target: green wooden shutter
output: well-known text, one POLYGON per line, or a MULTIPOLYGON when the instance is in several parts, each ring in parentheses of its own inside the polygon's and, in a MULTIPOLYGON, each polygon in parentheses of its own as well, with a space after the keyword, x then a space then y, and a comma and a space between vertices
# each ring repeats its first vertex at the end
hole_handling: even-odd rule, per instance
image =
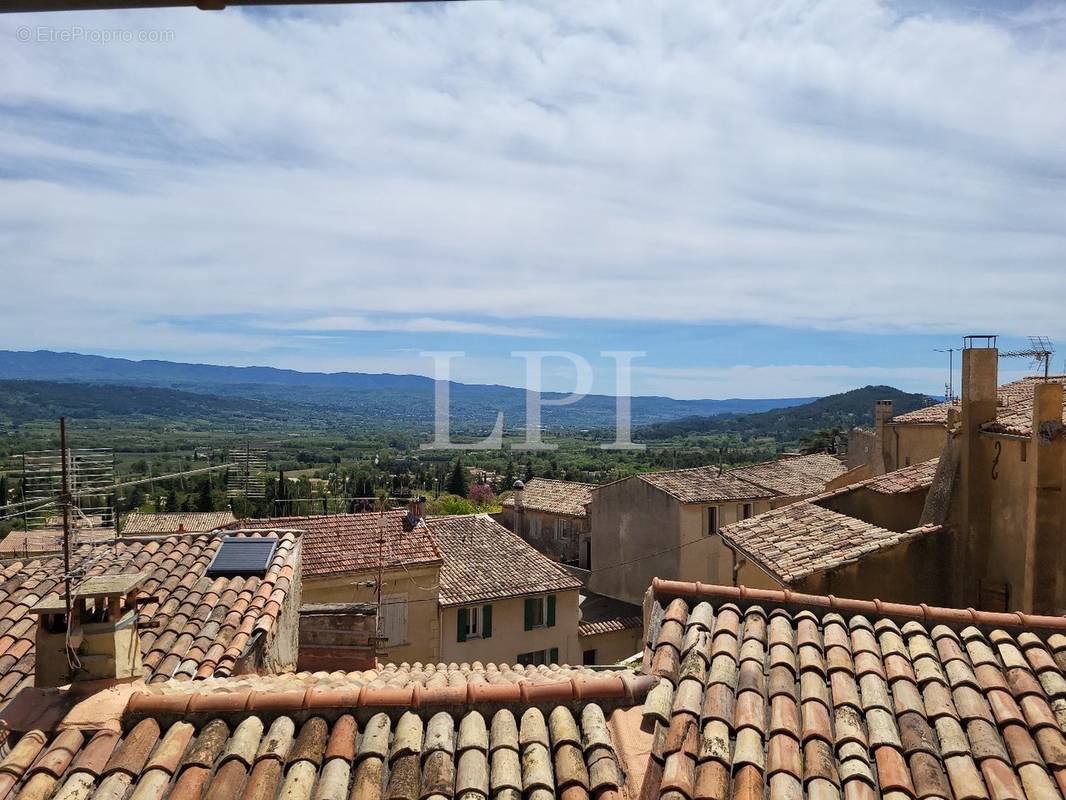
POLYGON ((556 596, 551 595, 547 597, 547 606, 546 623, 547 627, 553 627, 556 623, 556 596))
POLYGON ((492 634, 492 605, 484 605, 482 611, 482 634, 483 638, 490 638, 492 634))
POLYGON ((469 611, 465 608, 459 608, 457 616, 458 621, 457 630, 457 642, 465 642, 467 637, 469 611))
POLYGON ((549 663, 553 664, 557 664, 559 659, 559 649, 556 647, 550 649, 549 658, 549 663))
POLYGON ((524 602, 524 629, 527 631, 532 630, 534 626, 534 602, 538 602, 532 598, 526 598, 524 602))

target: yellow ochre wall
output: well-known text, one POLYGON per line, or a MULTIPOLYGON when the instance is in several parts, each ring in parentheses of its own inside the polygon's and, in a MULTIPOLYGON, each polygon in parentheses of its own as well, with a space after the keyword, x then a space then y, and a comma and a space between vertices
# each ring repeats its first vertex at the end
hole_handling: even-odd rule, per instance
MULTIPOLYGON (((436 663, 441 660, 439 648, 440 628, 438 615, 439 565, 384 570, 382 596, 407 595, 407 643, 387 648, 379 658, 394 663, 411 662, 436 663)), ((303 602, 308 604, 358 602, 373 603, 376 599, 376 591, 373 586, 357 586, 361 582, 376 580, 377 571, 366 571, 361 573, 318 577, 305 575, 303 581, 303 602)))
POLYGON ((595 664, 606 665, 615 664, 640 652, 643 645, 643 639, 642 630, 638 628, 579 637, 582 656, 585 650, 596 650, 595 664))
POLYGON ((581 664, 581 648, 578 641, 578 610, 579 596, 576 590, 556 593, 556 614, 554 626, 524 630, 524 597, 512 598, 470 605, 492 605, 492 630, 490 638, 473 638, 459 643, 457 633, 459 606, 441 609, 440 636, 440 660, 446 663, 468 663, 474 661, 515 664, 520 653, 559 648, 559 663, 581 664))
POLYGON ((890 424, 886 428, 883 445, 886 472, 939 457, 947 440, 947 428, 941 424, 890 424))

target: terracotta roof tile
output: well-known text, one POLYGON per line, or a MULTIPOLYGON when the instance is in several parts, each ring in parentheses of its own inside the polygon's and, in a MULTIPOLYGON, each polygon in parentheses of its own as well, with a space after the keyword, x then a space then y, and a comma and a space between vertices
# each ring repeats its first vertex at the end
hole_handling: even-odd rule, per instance
POLYGON ((845 473, 846 467, 840 459, 826 453, 817 453, 799 456, 781 456, 776 459, 745 467, 729 470, 727 474, 744 480, 780 495, 796 497, 822 493, 827 483, 845 473))
POLYGON ((441 555, 425 526, 420 525, 409 531, 404 530, 403 521, 407 515, 407 511, 395 510, 383 514, 369 513, 251 519, 244 519, 230 527, 245 529, 288 529, 302 531, 303 553, 303 574, 308 576, 351 573, 378 568, 379 554, 383 552, 385 567, 393 567, 440 563, 441 555), (378 542, 382 532, 385 543, 380 551, 378 542), (385 525, 379 534, 379 523, 385 525))
MULTIPOLYGON (((1032 432, 1032 407, 1035 385, 1044 382, 1044 378, 1031 376, 999 386, 998 391, 999 400, 996 421, 985 425, 983 429, 993 432, 1024 436, 1030 436, 1032 432)), ((941 403, 893 417, 890 424, 932 424, 945 425, 950 407, 959 410, 959 404, 941 403)), ((1052 382, 1061 382, 1066 376, 1049 376, 1052 382)))
MULTIPOLYGON (((523 507, 529 510, 559 515, 578 517, 586 517, 586 506, 590 501, 593 484, 540 478, 534 478, 524 484, 523 495, 523 507)), ((502 504, 507 507, 514 507, 514 497, 508 497, 502 504)))
MULTIPOLYGON (((655 787, 664 797, 675 790, 687 798, 726 796, 730 772, 733 776, 733 798, 744 792, 761 798, 764 784, 771 786, 771 796, 899 800, 925 798, 1059 798, 1063 787, 1061 763, 1066 756, 1065 730, 1050 712, 1050 702, 1066 696, 1066 680, 1055 693, 1048 693, 1035 672, 1063 679, 1063 666, 1053 658, 1066 626, 1066 618, 989 613, 823 597, 788 592, 655 581, 652 615, 688 627, 697 607, 713 604, 716 617, 728 626, 724 636, 715 636, 716 649, 709 680, 703 684, 702 732, 698 744, 670 733, 690 720, 689 702, 675 703, 666 719, 657 689, 646 700, 646 720, 667 734, 666 767, 655 787), (741 660, 767 681, 736 679, 729 668, 736 638, 741 660), (693 758, 698 765, 691 788, 688 771, 693 758), (1031 700, 1039 704, 1028 714, 1024 705, 1031 700)), ((658 635, 648 643, 647 662, 655 663, 660 652, 676 652, 676 637, 658 635)), ((708 614, 700 608, 700 626, 708 614)))
POLYGON ((809 501, 800 501, 721 528, 722 538, 758 563, 761 568, 785 585, 808 575, 855 561, 866 555, 895 545, 906 540, 939 531, 938 526, 924 526, 904 532, 891 531, 829 509, 809 501))
MULTIPOLYGON (((280 586, 282 576, 299 558, 298 538, 292 534, 282 534, 265 577, 210 578, 203 574, 221 543, 221 535, 200 534, 156 539, 120 539, 106 546, 83 546, 73 553, 74 563, 88 563, 87 576, 141 572, 150 576, 140 589, 143 596, 155 598, 140 607, 140 619, 151 619, 155 627, 140 629, 140 641, 147 680, 165 680, 176 675, 191 677, 203 667, 203 675, 230 675, 243 652, 243 639, 237 636, 242 626, 248 633, 272 630, 281 609, 265 602, 280 586), (210 624, 213 614, 237 610, 236 616, 210 624)), ((41 598, 57 595, 61 589, 62 559, 56 556, 15 562, 6 568, 0 587, 0 699, 6 703, 21 687, 33 684, 36 617, 28 611, 41 598)))
POLYGON ((122 524, 122 535, 163 535, 181 533, 201 533, 219 530, 236 521, 236 517, 229 510, 209 512, 156 513, 132 512, 126 516, 122 524))
POLYGON ((643 473, 635 477, 663 491, 684 503, 707 503, 768 498, 775 496, 776 492, 760 487, 734 476, 728 472, 721 472, 717 466, 702 466, 693 468, 661 472, 643 473))
POLYGON ((580 614, 579 631, 581 637, 626 630, 640 630, 643 625, 643 613, 641 607, 602 595, 584 591, 579 598, 579 610, 580 614))
POLYGON ((895 494, 908 493, 928 488, 933 482, 937 469, 939 458, 935 458, 927 461, 905 467, 861 482, 849 487, 845 487, 845 491, 863 487, 882 494, 895 494))
POLYGON ((444 560, 440 573, 440 605, 445 606, 461 605, 495 599, 581 589, 581 583, 571 573, 536 550, 519 537, 485 514, 431 518, 426 522, 444 560))

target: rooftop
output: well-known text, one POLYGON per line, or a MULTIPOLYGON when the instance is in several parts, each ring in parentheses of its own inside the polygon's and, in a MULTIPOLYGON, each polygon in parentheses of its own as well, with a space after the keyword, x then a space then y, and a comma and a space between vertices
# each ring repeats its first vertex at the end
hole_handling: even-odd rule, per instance
MULTIPOLYGON (((996 422, 985 426, 988 431, 1026 436, 1031 435, 1032 408, 1035 385, 1046 381, 1043 377, 1029 376, 1012 382, 1001 385, 998 389, 999 405, 996 422)), ((959 409, 961 405, 944 402, 893 417, 889 424, 946 424, 949 408, 959 409)), ((1051 382, 1061 382, 1066 380, 1066 375, 1048 376, 1051 382)))
POLYGON ((841 798, 856 800, 932 798, 1058 799, 1066 790, 1066 618, 1041 618, 797 595, 792 593, 656 581, 645 668, 667 680, 644 702, 644 721, 655 728, 655 742, 641 797, 700 798, 774 798, 841 798), (1050 631, 1039 635, 1028 626, 1050 624, 1050 631))
POLYGON ((845 488, 844 490, 853 490, 857 488, 866 488, 881 494, 905 494, 929 488, 933 482, 939 462, 939 458, 934 458, 929 460, 898 469, 845 488))
POLYGON ((756 562, 765 572, 786 585, 814 573, 851 563, 869 554, 895 545, 905 540, 940 530, 937 526, 924 526, 904 532, 891 531, 804 500, 723 527, 720 532, 723 539, 756 562))
POLYGON ((643 611, 641 606, 632 604, 606 596, 586 591, 580 595, 579 602, 580 619, 579 626, 579 635, 588 636, 627 630, 639 629, 643 627, 643 611))
POLYGON ((721 472, 718 466, 703 466, 693 468, 661 472, 644 473, 634 476, 656 487, 684 503, 711 503, 738 500, 768 499, 775 496, 775 492, 752 484, 733 475, 729 472, 721 472))
POLYGON ((375 512, 313 516, 299 516, 241 520, 238 524, 242 529, 259 529, 270 528, 298 530, 302 532, 303 573, 307 576, 353 573, 377 568, 380 555, 386 568, 441 563, 442 556, 424 524, 409 531, 404 530, 403 521, 407 514, 403 509, 379 514, 375 512), (379 525, 382 521, 385 544, 379 547, 379 525))
POLYGON ((160 535, 172 533, 187 533, 208 532, 218 530, 234 522, 236 518, 230 510, 225 511, 164 513, 132 512, 125 517, 122 526, 122 535, 160 535))
MULTIPOLYGON (((0 541, 0 558, 36 556, 59 553, 63 550, 64 533, 62 528, 41 528, 28 531, 13 530, 0 541)), ((88 543, 112 542, 116 535, 114 529, 94 529, 80 528, 72 531, 72 546, 88 543)))
POLYGON ((433 517, 426 522, 444 561, 440 573, 440 605, 445 606, 460 605, 497 599, 580 589, 582 583, 564 568, 537 551, 516 535, 484 513, 471 515, 433 517))
MULTIPOLYGON (((87 576, 143 574, 142 595, 156 599, 139 607, 139 618, 152 621, 154 627, 139 630, 146 680, 160 681, 175 677, 186 679, 230 675, 255 634, 272 630, 299 564, 298 538, 291 534, 283 534, 265 577, 208 578, 204 573, 221 543, 220 535, 200 534, 161 538, 118 540, 111 545, 81 546, 73 553, 73 564, 88 563, 87 576)), ((63 564, 61 556, 8 562, 0 570, 0 703, 6 703, 19 689, 33 684, 36 620, 30 609, 61 597, 63 564)))
POLYGON ((798 496, 818 494, 824 491, 827 483, 845 473, 847 468, 840 459, 826 453, 816 453, 798 456, 783 456, 776 459, 745 467, 730 470, 727 474, 737 477, 783 496, 798 496))
MULTIPOLYGON (((523 497, 524 508, 534 511, 567 516, 582 517, 586 515, 586 504, 590 502, 593 485, 585 483, 538 478, 534 478, 524 484, 523 497)), ((503 501, 503 506, 514 507, 514 498, 510 497, 503 501)))
POLYGON ((108 689, 77 705, 69 690, 43 690, 38 708, 4 713, 10 731, 0 764, 0 798, 153 797, 247 797, 298 800, 522 800, 681 800, 744 799, 823 800, 1057 800, 1066 789, 1066 618, 921 606, 657 580, 652 585, 648 634, 641 672, 548 666, 514 668, 503 665, 391 665, 371 672, 256 676, 108 689))

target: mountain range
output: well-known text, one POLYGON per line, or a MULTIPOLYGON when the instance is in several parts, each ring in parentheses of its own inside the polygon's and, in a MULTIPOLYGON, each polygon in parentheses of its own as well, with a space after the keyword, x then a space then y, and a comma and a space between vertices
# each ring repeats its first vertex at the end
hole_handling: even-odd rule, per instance
MULTIPOLYGON (((64 415, 117 416, 136 414, 144 416, 231 415, 279 420, 313 421, 317 427, 336 415, 348 422, 372 422, 385 426, 431 426, 434 412, 434 380, 425 376, 347 372, 325 373, 263 367, 238 367, 150 360, 139 361, 93 355, 47 351, 0 351, 1 415, 9 424, 64 415)), ((527 391, 514 386, 450 383, 452 426, 458 432, 480 432, 494 424, 497 411, 503 411, 507 432, 522 430, 526 408, 527 391)), ((655 395, 631 398, 633 425, 650 425, 686 418, 712 417, 723 414, 747 414, 801 405, 816 398, 730 399, 679 400, 655 395)), ((615 424, 616 398, 606 395, 589 395, 572 405, 543 407, 542 424, 556 428, 602 428, 615 424)), ((564 394, 544 393, 546 399, 563 398, 564 394)))

